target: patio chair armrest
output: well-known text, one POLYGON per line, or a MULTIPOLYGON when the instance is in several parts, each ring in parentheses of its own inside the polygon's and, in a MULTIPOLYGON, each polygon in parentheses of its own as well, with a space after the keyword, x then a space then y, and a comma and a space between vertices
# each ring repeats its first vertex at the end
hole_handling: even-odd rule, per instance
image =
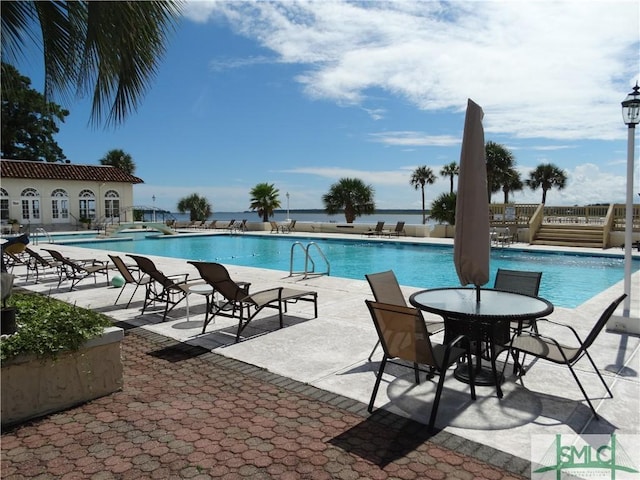
POLYGON ((184 273, 182 274, 178 274, 166 275, 167 278, 172 279, 178 279, 182 278, 182 280, 179 280, 175 282, 178 283, 186 283, 188 279, 189 275, 189 273, 184 273))
MULTIPOLYGON (((525 332, 527 333, 515 333, 512 337, 508 347, 509 351, 514 350, 519 350, 526 351, 513 346, 513 343, 517 337, 526 337, 535 338, 547 341, 553 343, 560 352, 562 350, 562 346, 555 338, 545 335, 537 333, 525 332)), ((527 352, 533 355, 535 355, 534 352, 527 352)))
POLYGON ((468 348, 466 347, 470 345, 469 339, 466 335, 462 334, 460 334, 446 344, 447 349, 448 348, 454 346, 458 344, 462 341, 466 341, 467 345, 463 345, 463 348, 468 348))
POLYGON ((466 335, 460 334, 445 345, 445 349, 443 358, 444 366, 449 365, 449 361, 451 350, 457 345, 462 342, 464 342, 462 346, 457 348, 463 348, 466 354, 470 354, 470 341, 466 335))
POLYGON ((65 257, 65 259, 72 263, 73 263, 84 266, 90 265, 94 265, 94 262, 98 261, 97 260, 93 259, 76 259, 68 257, 65 257))
POLYGON ((566 324, 551 320, 547 318, 542 318, 534 320, 537 322, 546 322, 562 327, 569 329, 573 334, 578 341, 582 344, 582 340, 575 329, 571 326, 566 324))
POLYGON ((127 269, 131 274, 133 276, 138 280, 140 280, 145 274, 139 267, 137 264, 124 264, 127 269))

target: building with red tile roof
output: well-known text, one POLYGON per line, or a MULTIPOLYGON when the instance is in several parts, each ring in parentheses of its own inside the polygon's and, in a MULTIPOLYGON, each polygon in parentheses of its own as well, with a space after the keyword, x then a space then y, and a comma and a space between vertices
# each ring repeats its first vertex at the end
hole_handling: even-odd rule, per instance
POLYGON ((119 218, 125 208, 133 205, 133 184, 144 183, 142 179, 111 166, 19 160, 9 160, 1 159, 0 164, 0 217, 3 224, 14 218, 20 224, 29 226, 29 230, 42 226, 63 227, 75 227, 81 224, 80 219, 89 219, 94 222, 104 223, 119 218))

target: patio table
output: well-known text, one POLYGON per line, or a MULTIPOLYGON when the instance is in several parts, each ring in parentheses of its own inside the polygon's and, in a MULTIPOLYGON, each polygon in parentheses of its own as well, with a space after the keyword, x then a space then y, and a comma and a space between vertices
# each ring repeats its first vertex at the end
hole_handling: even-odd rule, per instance
MULTIPOLYGON (((460 334, 466 335, 470 341, 476 343, 476 360, 475 383, 479 385, 496 385, 498 397, 503 397, 495 366, 495 345, 505 345, 509 339, 509 326, 511 321, 523 322, 546 316, 553 312, 554 308, 550 302, 542 298, 493 289, 480 289, 480 302, 476 302, 476 288, 456 288, 439 288, 420 291, 411 295, 410 302, 416 308, 441 316, 445 323, 445 342, 460 334), (481 342, 487 342, 491 357, 491 369, 482 368, 481 342)), ((455 375, 459 380, 468 382, 468 367, 456 369, 455 375)))
POLYGON ((214 292, 213 287, 208 284, 204 283, 198 283, 189 287, 187 291, 185 296, 186 308, 186 319, 188 323, 190 319, 189 298, 189 294, 197 294, 205 296, 206 300, 206 310, 208 313, 209 305, 209 298, 214 292))

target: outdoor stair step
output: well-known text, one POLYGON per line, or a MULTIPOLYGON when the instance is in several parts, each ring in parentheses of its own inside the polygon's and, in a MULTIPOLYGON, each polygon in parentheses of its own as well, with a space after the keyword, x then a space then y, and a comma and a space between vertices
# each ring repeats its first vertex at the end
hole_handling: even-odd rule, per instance
POLYGON ((593 239, 602 240, 602 232, 598 233, 580 232, 560 232, 552 231, 554 232, 543 231, 539 231, 536 238, 586 238, 593 239))
POLYGON ((574 240, 569 241, 553 240, 554 241, 544 240, 539 240, 537 239, 531 242, 532 245, 537 245, 560 246, 572 247, 591 248, 603 248, 602 241, 596 242, 572 241, 574 240))
POLYGON ((571 224, 560 225, 556 224, 542 224, 531 244, 538 245, 563 246, 602 248, 604 236, 604 227, 600 225, 582 225, 578 227, 571 224))
POLYGON ((593 225, 577 223, 576 221, 571 223, 560 224, 558 223, 543 223, 540 228, 567 229, 594 230, 600 231, 604 228, 603 225, 599 225, 593 224, 593 225))

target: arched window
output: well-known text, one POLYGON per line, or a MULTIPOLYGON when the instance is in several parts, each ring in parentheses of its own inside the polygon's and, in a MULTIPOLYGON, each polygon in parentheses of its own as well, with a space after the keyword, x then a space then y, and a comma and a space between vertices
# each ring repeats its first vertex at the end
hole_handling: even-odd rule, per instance
POLYGON ((95 219, 96 209, 96 200, 95 195, 92 190, 85 189, 80 192, 79 197, 79 218, 82 219, 84 218, 89 219, 95 219))
POLYGON ((53 222, 61 221, 64 222, 68 220, 69 216, 69 202, 68 193, 63 189, 55 189, 51 194, 51 204, 52 218, 53 222))
POLYGON ((5 221, 9 219, 9 197, 8 193, 4 188, 0 188, 0 219, 5 221))
POLYGON ((23 221, 38 223, 40 222, 40 194, 35 188, 26 188, 21 193, 21 212, 23 221))
POLYGON ((104 216, 107 218, 115 218, 119 217, 120 203, 119 197, 119 193, 113 190, 109 190, 105 193, 104 204, 104 216))

